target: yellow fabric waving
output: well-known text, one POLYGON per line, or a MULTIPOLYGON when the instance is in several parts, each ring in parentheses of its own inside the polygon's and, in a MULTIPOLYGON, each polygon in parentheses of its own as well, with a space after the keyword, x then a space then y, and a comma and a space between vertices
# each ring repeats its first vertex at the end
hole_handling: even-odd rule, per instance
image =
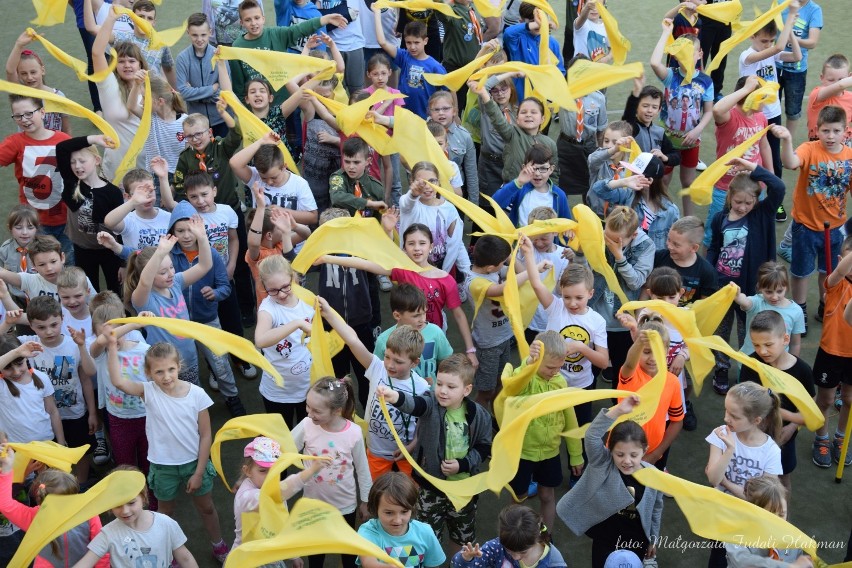
MULTIPOLYGON (((325 332, 324 339, 327 343, 329 352, 332 357, 336 355, 342 350, 345 345, 336 330, 330 330, 332 331, 325 332)), ((309 305, 314 305, 316 301, 316 294, 297 284, 294 284, 293 290, 297 297, 303 302, 309 305)))
POLYGON ((27 443, 9 443, 8 447, 15 451, 15 459, 13 467, 13 482, 18 483, 23 483, 25 478, 27 468, 32 461, 40 462, 52 468, 59 469, 66 472, 70 472, 73 464, 78 462, 89 448, 88 444, 74 448, 69 448, 50 441, 35 441, 27 443))
POLYGON ((394 110, 394 129, 391 144, 392 151, 399 154, 409 167, 420 161, 429 161, 439 169, 441 185, 449 188, 449 180, 453 177, 454 172, 446 155, 428 129, 426 122, 419 116, 405 108, 397 106, 394 110))
POLYGON ((517 61, 513 61, 484 68, 470 76, 470 80, 479 80, 483 83, 488 76, 510 72, 523 72, 535 88, 542 96, 560 107, 573 111, 577 110, 575 98, 570 92, 566 81, 559 69, 554 65, 534 65, 517 61))
POLYGON ((211 61, 214 68, 218 60, 233 60, 245 62, 266 78, 276 91, 282 88, 294 77, 307 73, 316 73, 315 80, 323 80, 332 78, 336 68, 334 61, 302 55, 270 50, 219 46, 211 61))
POLYGON ((242 513, 242 543, 265 539, 280 533, 289 515, 287 506, 282 497, 281 490, 281 481, 286 470, 292 466, 302 468, 302 460, 311 458, 308 456, 303 456, 297 453, 282 452, 281 456, 269 470, 258 495, 258 510, 242 513))
POLYGON ((327 332, 324 328, 319 301, 315 299, 314 306, 315 311, 312 322, 310 338, 308 342, 308 348, 312 356, 312 362, 310 370, 310 380, 311 385, 321 378, 327 376, 336 377, 332 363, 332 356, 329 347, 329 342, 326 336, 327 332))
POLYGON ((93 73, 90 76, 87 72, 87 63, 68 54, 39 34, 31 28, 27 28, 27 32, 33 39, 37 40, 42 44, 46 51, 61 63, 72 69, 75 73, 80 81, 89 81, 98 83, 104 80, 116 68, 118 58, 114 49, 110 48, 111 56, 108 67, 102 71, 93 73))
POLYGON ((814 431, 825 424, 823 415, 812 398, 797 379, 785 372, 767 365, 740 351, 735 350, 719 336, 692 339, 691 344, 700 344, 717 351, 724 353, 755 371, 758 375, 763 385, 776 393, 785 394, 802 414, 808 429, 814 431))
POLYGON ((655 489, 674 498, 694 533, 702 537, 735 544, 746 542, 766 542, 770 537, 782 547, 785 543, 796 542, 795 548, 800 548, 812 556, 816 556, 816 544, 814 540, 779 516, 744 500, 707 486, 697 484, 653 468, 642 468, 632 474, 638 481, 647 487, 655 489))
POLYGON ((529 347, 525 335, 525 330, 526 326, 522 320, 521 309, 521 302, 519 289, 515 267, 517 259, 517 252, 518 246, 516 245, 511 254, 503 290, 502 301, 503 312, 507 316, 517 343, 518 352, 521 359, 524 360, 529 356, 529 347))
POLYGON ((279 533, 271 538, 245 542, 230 552, 224 566, 228 568, 252 568, 284 559, 311 555, 337 553, 375 557, 387 564, 403 568, 400 562, 386 554, 381 548, 357 534, 348 524, 341 514, 334 506, 318 500, 302 497, 296 503, 284 522, 279 533))
POLYGON ((524 88, 525 96, 528 97, 534 98, 540 101, 544 109, 544 112, 542 122, 538 131, 543 132, 548 127, 552 118, 553 114, 559 110, 558 104, 557 106, 552 105, 542 93, 538 91, 532 83, 529 77, 524 77, 524 88))
POLYGON ((548 0, 530 0, 529 2, 525 2, 541 10, 555 23, 558 28, 559 25, 559 20, 557 15, 553 8, 548 0))
MULTIPOLYGON (((395 94, 391 93, 383 89, 378 89, 366 99, 350 105, 345 105, 336 112, 336 119, 342 130, 348 137, 355 133, 358 127, 364 120, 366 114, 372 106, 378 103, 399 98, 405 98, 407 95, 395 94)), ((308 91, 318 96, 312 91, 308 91)))
POLYGON ((539 49, 539 64, 551 64, 555 62, 551 51, 549 42, 550 38, 550 28, 547 16, 540 7, 534 10, 534 16, 535 20, 539 25, 540 34, 539 49))
POLYGON ((759 76, 757 79, 760 86, 747 96, 743 105, 744 112, 755 111, 759 111, 763 105, 772 104, 778 101, 778 93, 780 89, 780 84, 776 82, 767 82, 759 76))
POLYGON ((606 7, 605 2, 597 2, 596 6, 604 25, 607 37, 610 43, 613 62, 617 65, 624 65, 628 53, 631 49, 631 42, 620 32, 618 23, 606 7))
POLYGON ((707 167, 693 182, 690 187, 681 191, 680 195, 689 195, 695 204, 704 206, 710 204, 712 200, 712 194, 715 183, 731 169, 726 164, 732 159, 741 157, 766 134, 770 127, 768 126, 731 150, 707 167))
MULTIPOLYGON (((451 191, 430 184, 442 197, 451 203, 461 212, 467 215, 475 223, 487 233, 492 234, 499 234, 505 239, 510 242, 517 237, 517 230, 501 208, 491 201, 495 214, 499 211, 503 213, 503 217, 496 217, 488 213, 478 206, 451 191), (512 235, 512 238, 506 238, 506 235, 512 235)), ((484 193, 480 196, 488 197, 484 193)))
POLYGON ((591 269, 604 277, 610 290, 618 296, 622 303, 627 303, 628 299, 622 289, 612 268, 608 263, 606 258, 603 229, 600 219, 587 205, 579 204, 572 209, 573 215, 578 224, 574 240, 571 245, 575 250, 580 247, 591 269))
POLYGON ((157 50, 161 48, 174 46, 183 37, 186 32, 186 19, 180 26, 160 31, 155 30, 151 24, 146 20, 140 17, 130 10, 121 6, 113 5, 113 9, 116 14, 124 14, 131 18, 133 25, 139 29, 148 37, 150 50, 157 50))
POLYGON ((502 386, 493 403, 493 413, 498 425, 502 427, 504 414, 504 408, 506 400, 510 397, 517 396, 520 392, 524 390, 537 373, 544 356, 545 351, 543 345, 541 345, 541 356, 530 364, 526 364, 526 359, 522 359, 522 368, 515 374, 514 369, 510 363, 506 364, 501 375, 501 382, 502 386))
MULTIPOLYGON (((260 139, 271 130, 261 119, 256 116, 237 99, 233 92, 229 91, 221 91, 220 96, 234 112, 238 120, 238 126, 242 134, 243 144, 244 147, 248 146, 260 139)), ((289 151, 286 147, 280 140, 277 146, 282 152, 287 168, 298 175, 299 170, 289 151)))
POLYGON ((431 73, 423 73, 423 78, 429 83, 436 86, 444 86, 453 91, 457 91, 466 84, 467 81, 474 72, 484 66, 497 51, 492 51, 476 59, 466 65, 454 71, 445 74, 431 73))
MULTIPOLYGON (((627 159, 625 160, 632 163, 639 155, 642 151, 638 144, 635 140, 632 140, 629 147, 620 147, 620 150, 628 153, 627 159)), ((625 168, 623 175, 627 177, 634 175, 633 172, 625 168)))
POLYGON ((624 65, 613 65, 594 62, 587 60, 577 60, 567 72, 567 84, 572 95, 576 98, 580 98, 595 91, 604 89, 619 83, 639 77, 643 74, 643 63, 635 62, 624 65))
POLYGON ((231 354, 246 362, 251 363, 268 372, 279 386, 283 386, 283 379, 273 365, 266 359, 260 353, 251 342, 244 338, 219 329, 213 328, 207 325, 191 321, 161 317, 126 317, 110 320, 110 324, 137 324, 143 326, 153 326, 161 328, 175 335, 192 339, 200 342, 217 355, 231 354))
POLYGON ((64 113, 91 121, 100 131, 104 135, 110 138, 114 142, 113 148, 119 148, 119 140, 118 135, 112 126, 100 116, 92 111, 61 95, 3 80, 0 80, 0 91, 38 98, 44 101, 46 111, 64 113))
POLYGON ((326 254, 344 254, 372 261, 386 269, 400 268, 417 272, 421 272, 428 269, 417 266, 388 238, 375 218, 337 218, 323 224, 309 236, 292 264, 293 268, 304 275, 317 259, 326 254))
POLYGON ((519 232, 531 238, 542 234, 551 233, 561 234, 566 232, 575 230, 578 226, 577 222, 569 219, 557 218, 546 220, 536 220, 532 223, 521 228, 519 232))
POLYGON ((32 0, 32 2, 37 14, 36 18, 30 21, 31 24, 39 26, 53 26, 65 23, 66 11, 68 7, 68 0, 32 0))
POLYGON ((698 330, 701 336, 708 336, 714 334, 718 328, 724 316, 736 297, 739 291, 737 286, 731 283, 718 290, 709 297, 695 301, 688 306, 695 314, 695 319, 698 330))
POLYGON ((140 471, 115 471, 82 494, 67 495, 47 494, 9 566, 28 566, 38 553, 54 539, 71 529, 115 507, 123 505, 138 496, 145 487, 145 477, 140 471))
POLYGON ((673 56, 679 64, 686 72, 682 81, 681 85, 689 84, 692 80, 695 73, 695 65, 696 63, 694 58, 695 50, 694 42, 689 38, 682 37, 666 46, 665 53, 673 56))
POLYGON ((372 10, 387 8, 403 9, 411 11, 419 11, 434 10, 442 13, 449 17, 460 19, 460 17, 454 12, 450 6, 441 2, 437 2, 430 0, 379 0, 373 4, 372 10))
POLYGON ((143 110, 138 128, 132 140, 115 172, 113 180, 113 185, 120 186, 126 173, 136 167, 137 158, 142 151, 149 136, 151 126, 152 106, 152 97, 150 81, 150 75, 146 73, 144 86, 143 110))
POLYGON ((473 3, 478 13, 484 18, 495 18, 499 17, 502 18, 503 9, 507 0, 501 0, 498 6, 494 6, 489 0, 473 0, 473 3))
POLYGON ((345 129, 350 126, 353 109, 357 107, 363 111, 358 115, 360 121, 354 128, 354 132, 350 132, 346 135, 356 134, 367 142, 369 146, 382 155, 391 154, 392 139, 388 134, 386 128, 371 121, 364 119, 370 105, 365 108, 358 107, 363 101, 351 106, 346 102, 340 102, 335 99, 329 99, 318 94, 310 89, 304 90, 316 97, 337 119, 338 124, 345 133, 345 129))
POLYGON ((725 57, 735 46, 749 38, 771 21, 785 9, 790 4, 790 0, 786 0, 785 2, 765 12, 747 25, 735 30, 730 38, 721 43, 718 53, 713 58, 711 62, 705 71, 708 75, 717 68, 725 57))
POLYGON ((279 443, 282 453, 293 453, 297 452, 291 433, 281 414, 254 414, 230 419, 218 430, 211 445, 210 458, 218 474, 230 491, 231 487, 222 468, 221 455, 221 444, 227 441, 264 436, 274 440, 279 443))
POLYGON ((696 11, 700 16, 715 20, 727 24, 731 24, 739 19, 743 9, 740 0, 729 1, 709 4, 698 5, 696 11))

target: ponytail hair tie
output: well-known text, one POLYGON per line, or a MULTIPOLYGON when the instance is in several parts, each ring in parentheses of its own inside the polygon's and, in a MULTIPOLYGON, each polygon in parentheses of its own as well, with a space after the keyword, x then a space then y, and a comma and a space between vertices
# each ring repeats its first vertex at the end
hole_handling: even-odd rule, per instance
POLYGON ((41 493, 45 492, 46 487, 44 483, 42 483, 38 485, 38 491, 41 493))

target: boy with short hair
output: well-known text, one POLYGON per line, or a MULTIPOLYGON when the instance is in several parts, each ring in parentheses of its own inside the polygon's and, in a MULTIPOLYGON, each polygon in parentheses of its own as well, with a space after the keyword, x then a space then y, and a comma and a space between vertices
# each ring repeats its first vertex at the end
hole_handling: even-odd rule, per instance
MULTIPOLYGON (((20 272, 14 273, 0 267, 0 279, 22 290, 29 299, 44 295, 51 296, 58 301, 59 295, 56 283, 63 268, 65 258, 60 244, 54 237, 47 235, 36 235, 26 248, 36 273, 20 272)), ((90 281, 87 280, 89 294, 94 295, 95 291, 90 281)))
POLYGON ((672 168, 680 164, 681 159, 679 151, 674 148, 663 127, 656 124, 663 102, 663 93, 659 88, 652 86, 646 86, 644 75, 633 80, 633 88, 626 102, 622 120, 632 124, 632 135, 642 151, 652 153, 659 158, 668 167, 672 168))
MULTIPOLYGON (((429 390, 429 384, 414 371, 422 354, 424 343, 422 334, 411 326, 401 324, 388 337, 384 358, 380 359, 367 349, 353 328, 346 323, 341 316, 332 311, 327 301, 320 296, 319 301, 323 318, 335 330, 357 359, 367 369, 365 374, 369 381, 369 394, 364 416, 368 425, 367 454, 371 475, 374 481, 383 474, 395 469, 411 476, 412 470, 399 450, 382 414, 377 395, 378 386, 385 386, 397 392, 403 392, 409 395, 421 395, 429 390)), ((395 430, 410 452, 413 448, 417 418, 404 415, 394 408, 389 408, 389 413, 395 430)))
MULTIPOLYGON (((801 383, 810 396, 816 395, 813 372, 808 364, 798 357, 787 351, 790 339, 783 317, 778 312, 767 310, 757 314, 750 324, 749 333, 755 351, 751 357, 769 366, 789 374, 801 383)), ((793 403, 784 394, 780 394, 782 426, 777 442, 781 448, 782 475, 778 477, 790 495, 791 491, 791 475, 796 466, 796 447, 795 442, 799 427, 804 425, 804 418, 793 403)), ((747 366, 741 366, 740 382, 746 381, 761 382, 756 372, 747 366)), ((827 450, 824 455, 830 460, 827 450)), ((820 459, 825 459, 820 452, 820 459)))
MULTIPOLYGON (((599 147, 588 156, 589 189, 599 181, 609 181, 622 178, 625 174, 625 168, 620 164, 627 159, 628 155, 622 148, 629 148, 633 140, 633 125, 625 120, 609 123, 603 133, 599 147)), ((587 191, 585 201, 601 218, 605 218, 610 204, 591 191, 587 191)))
MULTIPOLYGON (((377 394, 405 414, 418 418, 418 444, 413 456, 428 474, 438 478, 454 481, 468 478, 478 473, 483 463, 491 456, 492 420, 487 410, 469 398, 473 385, 474 367, 465 355, 457 353, 442 361, 438 369, 435 391, 416 396, 385 386, 378 387, 377 394)), ((447 496, 415 471, 413 477, 420 487, 418 502, 418 518, 431 526, 440 541, 446 524, 451 542, 449 546, 451 552, 457 552, 466 543, 475 541, 476 496, 458 512, 447 496)))
POLYGON ((552 151, 546 146, 539 144, 534 144, 527 150, 524 160, 524 165, 516 179, 507 183, 494 194, 493 198, 496 203, 506 210, 511 221, 519 228, 525 226, 530 213, 534 209, 541 206, 550 207, 556 211, 559 218, 573 219, 568 203, 567 197, 564 191, 549 180, 554 167, 552 151))
POLYGON ((207 15, 199 12, 191 14, 187 20, 187 34, 191 44, 177 55, 176 62, 176 88, 186 103, 189 113, 194 114, 199 113, 206 116, 215 136, 226 136, 227 127, 216 109, 216 102, 220 92, 219 67, 211 63, 216 48, 211 44, 212 29, 207 15))
MULTIPOLYGON (((503 31, 503 47, 510 61, 519 61, 535 65, 540 64, 541 23, 537 21, 535 12, 536 8, 533 4, 522 2, 518 10, 520 22, 506 27, 503 31)), ((565 75, 565 67, 558 41, 552 34, 549 39, 549 45, 551 61, 556 65, 561 73, 565 75)), ((525 98, 525 78, 513 78, 519 102, 525 98)), ((544 23, 552 27, 553 25, 545 14, 544 23)))
MULTIPOLYGON (((778 79, 784 96, 785 112, 787 119, 787 129, 794 134, 801 115, 802 103, 804 97, 809 51, 817 46, 823 24, 822 8, 812 0, 800 0, 796 19, 792 29, 801 50, 802 56, 800 60, 789 62, 782 62, 778 79)), ((788 12, 792 10, 792 5, 782 11, 781 17, 786 20, 788 12)), ((785 51, 793 51, 792 43, 788 43, 785 47, 785 51)))
MULTIPOLYGON (((671 20, 664 20, 662 33, 651 57, 651 66, 657 76, 664 84, 664 101, 676 100, 681 101, 681 113, 670 113, 668 104, 663 105, 661 117, 663 125, 675 148, 680 151, 680 180, 683 188, 690 187, 696 176, 696 169, 699 159, 701 133, 711 121, 714 98, 714 88, 712 79, 703 72, 696 69, 690 82, 683 84, 687 73, 681 64, 676 68, 667 67, 663 60, 664 48, 673 28, 671 20)), ((680 39, 688 38, 694 44, 693 59, 696 63, 702 60, 701 46, 697 37, 690 34, 683 34, 680 39)), ((683 214, 691 215, 694 209, 691 198, 683 195, 683 214)), ((665 164, 669 167, 665 184, 670 183, 673 164, 665 164)))
POLYGON ((677 220, 670 229, 666 244, 666 249, 655 251, 654 268, 661 267, 668 267, 674 269, 681 275, 684 291, 679 300, 679 306, 683 307, 695 301, 708 297, 718 290, 716 271, 706 258, 697 254, 705 233, 704 224, 697 216, 686 216, 677 220))
MULTIPOLYGON (((163 76, 174 89, 177 85, 177 79, 173 57, 168 46, 152 49, 150 44, 151 40, 140 27, 136 26, 132 32, 114 31, 113 36, 110 43, 128 41, 138 45, 148 65, 149 72, 155 75, 163 76)), ((134 14, 140 18, 149 22, 152 28, 156 27, 156 7, 151 0, 136 0, 132 9, 134 14)))
MULTIPOLYGON (((122 237, 122 242, 133 250, 140 250, 148 246, 157 246, 160 237, 168 232, 169 220, 169 212, 156 207, 156 198, 152 175, 148 171, 140 169, 133 169, 127 172, 122 180, 122 185, 127 197, 124 203, 111 211, 105 216, 104 225, 122 237)), ((153 162, 151 168, 156 169, 153 162)))
POLYGON ((362 138, 354 137, 346 140, 342 146, 342 168, 332 174, 329 178, 330 200, 332 206, 345 209, 353 216, 357 210, 363 217, 375 217, 380 219, 380 211, 387 208, 385 189, 378 180, 369 175, 368 170, 371 149, 362 138))

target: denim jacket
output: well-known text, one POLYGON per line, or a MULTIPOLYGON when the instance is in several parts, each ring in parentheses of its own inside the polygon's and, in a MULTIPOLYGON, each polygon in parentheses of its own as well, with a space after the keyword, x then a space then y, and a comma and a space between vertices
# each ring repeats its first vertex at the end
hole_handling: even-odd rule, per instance
MULTIPOLYGON (((643 229, 654 244, 656 250, 662 250, 666 248, 666 242, 669 229, 680 216, 679 208, 668 199, 663 198, 663 209, 659 210, 656 217, 649 227, 643 229)), ((638 201, 634 202, 636 192, 629 188, 610 189, 607 184, 611 180, 601 180, 593 184, 590 196, 593 194, 604 202, 608 202, 611 206, 624 205, 632 207, 638 214, 640 221, 640 227, 644 214, 638 201)))

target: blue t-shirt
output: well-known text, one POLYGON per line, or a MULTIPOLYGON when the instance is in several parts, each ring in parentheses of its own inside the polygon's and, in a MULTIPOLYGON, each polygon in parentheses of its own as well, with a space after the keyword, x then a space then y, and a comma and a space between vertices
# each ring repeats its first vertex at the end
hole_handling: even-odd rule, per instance
MULTIPOLYGON (((274 5, 276 17, 276 25, 279 27, 286 27, 298 24, 305 21, 323 16, 313 2, 307 2, 303 5, 298 5, 292 0, 275 0, 274 5)), ((288 52, 293 53, 300 54, 307 41, 308 37, 304 37, 298 40, 297 44, 288 48, 288 52)), ((320 45, 317 49, 325 50, 325 45, 320 45)))
POLYGON ((431 73, 446 74, 444 67, 430 56, 423 60, 414 59, 405 49, 398 48, 394 62, 400 69, 399 90, 408 97, 405 102, 405 106, 410 110, 425 120, 428 116, 428 101, 430 97, 438 88, 425 81, 422 77, 423 73, 431 73))
MULTIPOLYGON (((411 520, 407 531, 404 535, 398 536, 391 535, 386 532, 378 519, 370 519, 359 527, 358 534, 382 549, 391 557, 398 560, 404 567, 434 567, 443 565, 447 561, 441 545, 437 539, 433 530, 428 524, 415 520, 411 520)), ((360 559, 356 559, 356 564, 361 565, 360 559)))
POLYGON ((664 82, 664 99, 661 106, 661 121, 667 135, 676 149, 684 149, 683 140, 686 134, 697 126, 704 112, 704 103, 708 101, 712 103, 714 99, 714 87, 711 77, 702 72, 696 70, 690 83, 682 85, 684 78, 679 69, 669 68, 664 82))
MULTIPOLYGON (((424 339, 424 348, 418 365, 415 369, 416 373, 424 378, 436 379, 437 367, 440 362, 453 354, 453 350, 443 330, 435 324, 427 323, 421 332, 424 339)), ((398 327, 395 325, 385 331, 376 339, 374 351, 375 356, 383 360, 388 337, 398 327)), ((433 392, 435 384, 433 379, 431 385, 433 392)))
MULTIPOLYGON (((792 301, 786 306, 781 307, 770 305, 760 293, 749 297, 752 302, 752 306, 750 310, 746 311, 746 330, 750 329, 751 323, 756 315, 761 312, 770 310, 779 313, 784 321, 787 334, 791 335, 804 333, 805 329, 805 321, 803 311, 799 305, 792 301)), ((748 354, 753 353, 755 350, 751 340, 750 333, 746 333, 744 342, 741 351, 748 354)), ((789 351, 789 344, 784 350, 789 351)))
MULTIPOLYGON (((167 298, 153 290, 149 293, 147 301, 142 305, 132 305, 138 311, 152 311, 156 316, 174 319, 190 320, 188 308, 182 291, 185 286, 183 273, 176 273, 170 292, 171 297, 167 298)), ((197 368, 198 364, 196 348, 194 340, 176 336, 159 327, 148 325, 145 329, 147 334, 146 341, 150 346, 160 342, 172 343, 181 355, 181 368, 197 368)))
MULTIPOLYGON (((810 30, 815 28, 820 29, 823 27, 823 19, 822 8, 813 1, 810 1, 800 8, 793 26, 793 33, 799 40, 804 39, 808 39, 810 35, 810 30)), ((791 72, 806 72, 808 67, 808 49, 801 47, 802 59, 797 62, 782 62, 781 67, 784 71, 791 72)), ((782 13, 782 18, 786 21, 789 9, 785 9, 782 13)), ((793 47, 788 43, 785 47, 785 51, 791 52, 793 47)))

